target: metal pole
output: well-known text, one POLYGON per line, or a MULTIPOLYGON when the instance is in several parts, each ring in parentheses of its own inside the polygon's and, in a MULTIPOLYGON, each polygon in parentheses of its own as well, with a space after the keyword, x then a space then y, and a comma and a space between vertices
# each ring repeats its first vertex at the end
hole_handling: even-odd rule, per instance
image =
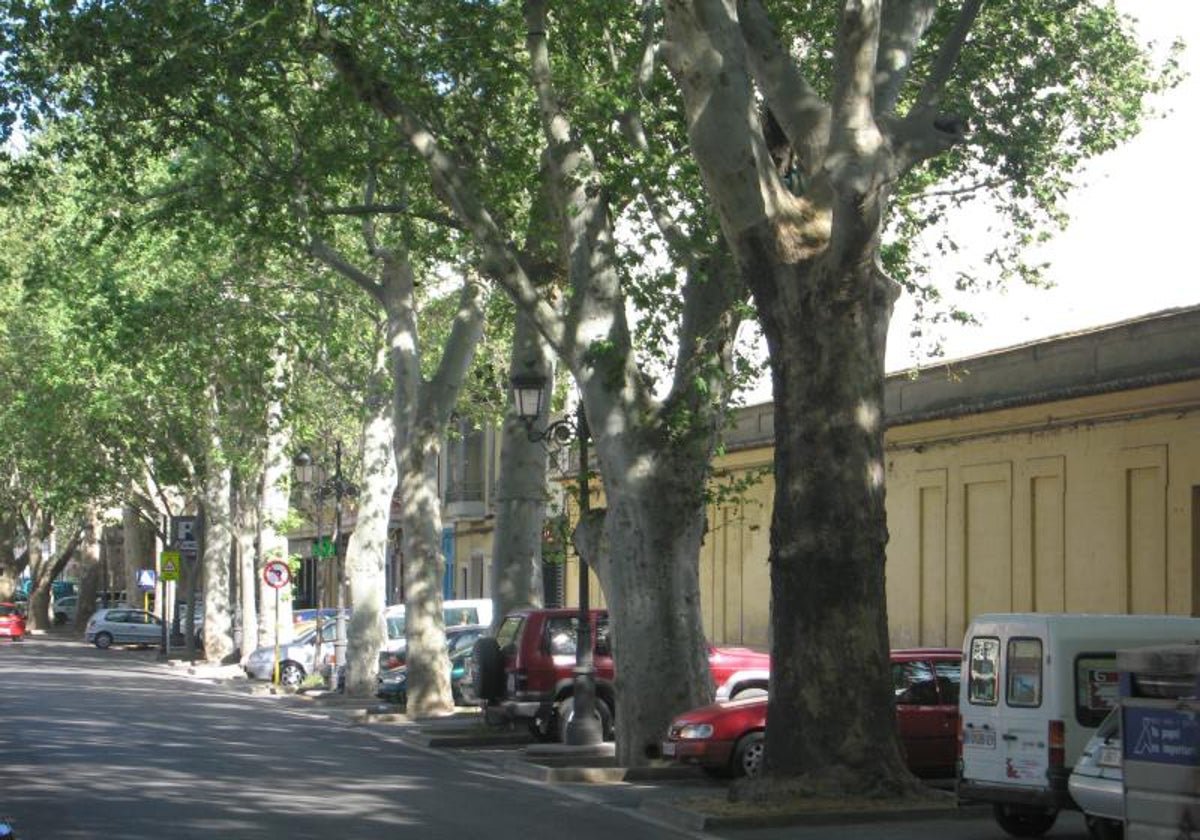
POLYGON ((322 598, 323 592, 322 579, 325 573, 322 553, 323 549, 322 540, 324 488, 323 473, 322 481, 315 486, 316 548, 314 552, 313 571, 315 582, 316 606, 316 642, 314 662, 318 669, 322 659, 322 629, 323 620, 322 611, 323 607, 322 598))
POLYGON ((275 591, 275 614, 274 637, 274 663, 272 684, 278 686, 280 682, 280 618, 279 613, 280 591, 280 587, 274 587, 275 591))
MULTIPOLYGON (((575 674, 573 693, 573 714, 566 727, 566 743, 573 745, 592 745, 602 743, 604 734, 596 708, 595 673, 593 654, 593 636, 591 622, 589 580, 589 567, 581 554, 579 558, 578 607, 578 627, 575 674)), ((590 433, 582 400, 577 407, 577 430, 580 446, 579 491, 579 506, 581 523, 590 513, 588 447, 590 433)))
POLYGON ((344 608, 344 571, 341 553, 341 525, 343 486, 341 461, 342 455, 341 442, 339 438, 335 443, 335 516, 333 542, 336 579, 336 603, 334 655, 334 661, 331 673, 331 689, 336 690, 338 686, 338 670, 345 665, 346 635, 344 608))

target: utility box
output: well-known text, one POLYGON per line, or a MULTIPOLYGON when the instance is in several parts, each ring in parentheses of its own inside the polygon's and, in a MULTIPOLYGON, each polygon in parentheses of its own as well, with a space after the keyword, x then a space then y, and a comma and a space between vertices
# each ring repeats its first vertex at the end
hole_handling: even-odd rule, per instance
POLYGON ((1173 840, 1200 835, 1200 643, 1118 650, 1117 659, 1121 687, 1123 758, 1123 787, 1127 840, 1173 840))

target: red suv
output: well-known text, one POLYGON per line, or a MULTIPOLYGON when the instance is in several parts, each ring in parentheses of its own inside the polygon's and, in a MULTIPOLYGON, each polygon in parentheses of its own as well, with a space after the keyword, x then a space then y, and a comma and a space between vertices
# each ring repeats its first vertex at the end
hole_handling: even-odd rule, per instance
MULTIPOLYGON (((909 768, 916 773, 926 775, 953 775, 957 755, 958 697, 961 674, 961 650, 936 648, 891 651, 892 678, 900 737, 909 768)), ((713 775, 757 776, 762 766, 764 736, 767 714, 767 696, 713 704, 684 713, 672 721, 662 748, 664 757, 700 766, 713 775)))
MULTIPOLYGON (((506 615, 494 637, 483 637, 476 643, 463 684, 467 701, 484 704, 490 715, 527 720, 537 736, 554 736, 562 740, 571 713, 579 610, 573 608, 520 610, 506 615)), ((606 739, 612 737, 615 703, 614 672, 607 610, 591 610, 591 620, 597 705, 606 739)), ((718 648, 709 646, 709 661, 715 683, 722 684, 739 671, 758 673, 769 667, 769 655, 744 648, 718 648)))

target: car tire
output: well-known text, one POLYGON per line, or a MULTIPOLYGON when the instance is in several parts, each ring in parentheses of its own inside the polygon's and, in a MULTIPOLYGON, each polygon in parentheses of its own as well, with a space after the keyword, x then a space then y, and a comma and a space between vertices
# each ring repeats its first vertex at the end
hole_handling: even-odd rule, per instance
POLYGON ((471 652, 474 660, 474 688, 477 699, 493 702, 503 697, 505 686, 504 658, 498 643, 494 637, 483 636, 476 641, 471 652))
POLYGON ((744 735, 737 743, 732 756, 730 768, 733 776, 737 778, 757 778, 762 772, 765 743, 763 731, 755 731, 744 735))
POLYGON ((302 666, 292 661, 286 661, 280 664, 279 676, 280 684, 286 687, 293 688, 297 688, 303 681, 305 677, 305 672, 302 666))
POLYGON ((94 638, 94 643, 97 648, 102 649, 108 649, 113 643, 113 638, 111 634, 107 632, 99 632, 94 638))
MULTIPOLYGON (((574 712, 573 696, 568 696, 559 702, 555 711, 555 721, 558 740, 562 743, 567 743, 567 729, 574 712)), ((595 697, 596 710, 599 714, 603 740, 614 740, 614 717, 612 709, 603 698, 595 697)))
POLYGON ((1094 840, 1123 840, 1124 834, 1124 824, 1119 821, 1104 818, 1085 815, 1085 820, 1089 835, 1094 840))
POLYGON ((996 821, 1003 830, 1011 836, 1024 838, 1042 836, 1054 825, 1058 814, 1057 810, 1037 808, 1025 806, 997 803, 994 807, 994 816, 996 821))

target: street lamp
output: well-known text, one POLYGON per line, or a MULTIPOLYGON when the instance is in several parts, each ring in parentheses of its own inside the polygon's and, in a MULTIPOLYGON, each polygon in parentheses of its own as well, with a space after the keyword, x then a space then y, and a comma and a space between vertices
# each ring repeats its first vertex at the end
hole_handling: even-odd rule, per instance
MULTIPOLYGON (((580 521, 585 519, 590 509, 588 449, 590 433, 582 400, 578 403, 574 418, 565 417, 550 424, 540 432, 533 427, 542 413, 542 402, 547 380, 538 374, 512 376, 511 383, 517 415, 524 425, 530 441, 546 443, 559 447, 567 445, 575 437, 580 444, 580 460, 578 476, 580 521)), ((593 639, 590 609, 589 568, 584 558, 579 554, 578 609, 575 677, 573 692, 573 712, 566 728, 566 743, 578 746, 600 744, 603 740, 602 724, 596 710, 595 671, 593 657, 593 639)))

